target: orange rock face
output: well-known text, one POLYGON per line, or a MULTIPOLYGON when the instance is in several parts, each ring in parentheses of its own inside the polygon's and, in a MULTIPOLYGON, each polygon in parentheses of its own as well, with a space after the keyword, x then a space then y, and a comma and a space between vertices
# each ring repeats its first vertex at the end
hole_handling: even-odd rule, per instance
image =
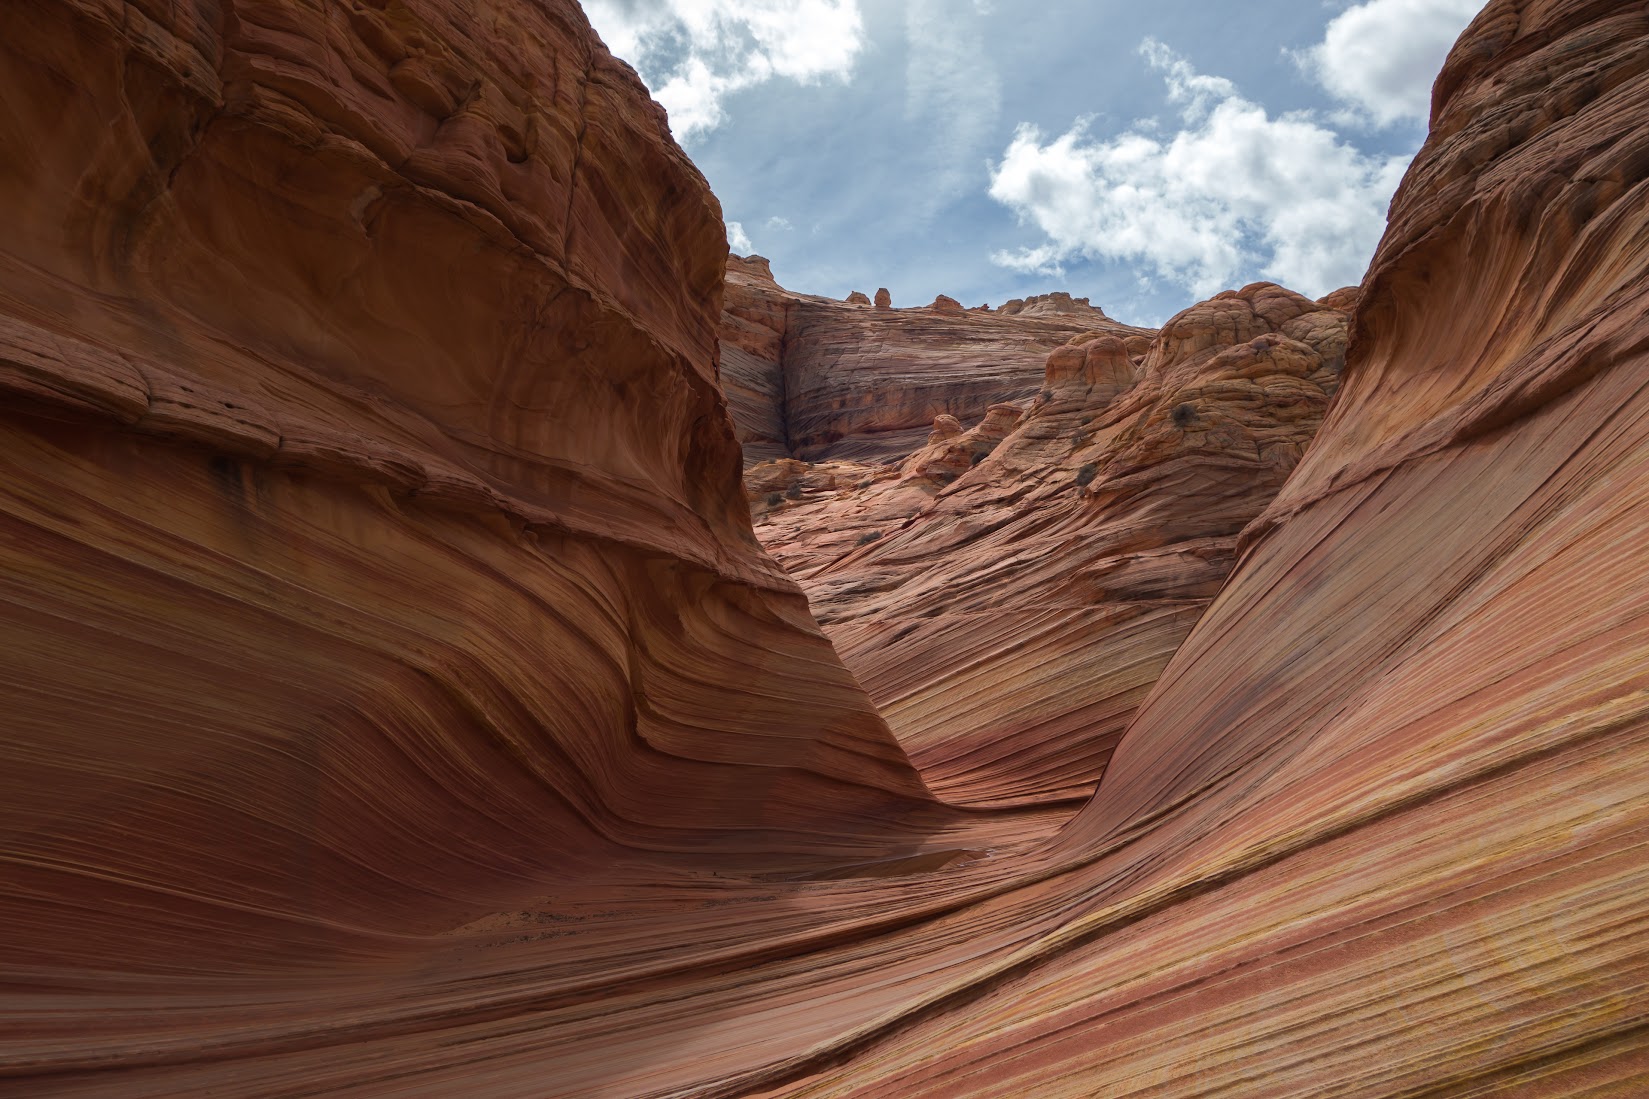
MULTIPOLYGON (((1177 544, 1229 553, 1230 530, 1160 505, 1165 541, 1104 557, 1144 532, 1158 488, 1194 494, 1224 453, 1250 478, 1292 476, 1235 542, 1236 565, 1138 709, 1086 806, 954 810, 933 800, 784 577, 750 539, 732 431, 714 382, 722 231, 714 204, 627 70, 605 57, 570 4, 171 4, 44 0, 0 16, 0 385, 0 626, 5 735, 0 741, 0 925, 6 929, 0 1093, 33 1096, 801 1097, 1640 1096, 1648 1083, 1649 891, 1641 844, 1649 829, 1649 519, 1649 16, 1637 2, 1492 0, 1456 48, 1437 85, 1433 127, 1360 294, 1339 392, 1303 461, 1276 429, 1282 392, 1320 406, 1342 305, 1253 286, 1182 313, 1145 351, 1112 332, 1044 357, 1049 397, 993 412, 907 429, 922 461, 870 477, 926 499, 909 525, 821 569, 932 559, 944 508, 991 504, 1017 459, 1043 469, 1075 546, 1024 530, 1025 546, 1079 558, 1086 590, 1154 599, 1177 544), (960 446, 990 454, 944 485, 960 446)), ((990 681, 954 678, 960 738, 1008 710, 990 681)), ((775 472, 796 514, 854 462, 775 472)), ((978 556, 965 581, 988 603, 994 565, 1023 578, 1034 563, 978 556)), ((1075 707, 1116 687, 1085 664, 1064 683, 1075 707)), ((882 666, 933 667, 886 639, 882 666)), ((956 774, 990 803, 1018 794, 956 774)))
POLYGON ((765 258, 729 258, 722 336, 721 376, 747 464, 787 457, 816 461, 884 462, 901 460, 918 447, 938 414, 976 422, 993 403, 1031 397, 1041 382, 1046 355, 1073 336, 1098 331, 1128 336, 1147 332, 1116 323, 1086 301, 1063 294, 1011 303, 999 312, 968 310, 943 294, 929 307, 894 310, 886 290, 878 291, 874 309, 851 296, 847 302, 791 293, 776 285, 765 258))
POLYGON ((1130 718, 1235 565, 1237 536, 1265 509, 1304 453, 1336 388, 1345 348, 1346 315, 1263 283, 1201 304, 1174 318, 1156 338, 1086 334, 1055 350, 1047 359, 1043 390, 1027 406, 997 405, 968 432, 953 416, 938 416, 927 444, 893 472, 840 463, 759 465, 746 475, 760 538, 806 589, 819 619, 937 793, 955 803, 1002 806, 1070 801, 1090 795, 1130 718))

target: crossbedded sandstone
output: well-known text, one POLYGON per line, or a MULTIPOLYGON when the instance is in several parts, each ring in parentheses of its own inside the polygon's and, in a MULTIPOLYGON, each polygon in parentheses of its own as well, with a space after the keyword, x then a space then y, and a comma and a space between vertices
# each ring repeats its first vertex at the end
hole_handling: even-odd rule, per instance
POLYGON ((1029 397, 1038 390, 1047 353, 1077 335, 1097 331, 1127 335, 1144 331, 1115 322, 1085 300, 1059 294, 987 308, 964 309, 947 297, 931 306, 894 309, 789 292, 778 285, 765 258, 729 257, 722 331, 722 380, 747 464, 774 459, 888 461, 915 451, 937 415, 977 420, 993 403, 1029 397))
POLYGON ((7 970, 21 982, 5 999, 4 1073, 175 1063, 179 1051, 308 1044, 338 999, 418 973, 455 930, 523 907, 570 904, 617 881, 809 870, 928 851, 957 815, 938 807, 809 616, 803 597, 753 542, 714 361, 724 240, 717 205, 632 72, 606 54, 572 4, 85 3, 10 7, 1 37, 0 450, 0 640, 5 720, 0 762, 7 970))
MULTIPOLYGON (((1437 82, 1433 125, 1360 296, 1338 395, 1307 455, 1235 545, 1236 566, 1138 709, 1086 807, 957 811, 934 802, 785 579, 749 538, 734 438, 713 381, 721 230, 713 203, 628 72, 604 57, 570 4, 48 3, 9 8, 0 67, 3 366, 3 828, 5 956, 0 1093, 36 1096, 1446 1096, 1637 1096, 1649 1085, 1644 851, 1649 467, 1649 14, 1619 0, 1491 0, 1437 82)), ((1116 502, 1175 464, 1174 408, 1133 417, 1142 430, 1066 494, 1076 508, 1116 502)), ((1229 346, 1170 325, 1151 355, 1301 380, 1271 326, 1229 346)), ((1087 387, 1152 384, 1151 361, 1101 341, 1055 370, 1087 387)), ((1034 409, 941 494, 960 497, 1042 417, 1034 409)), ((1208 303, 1236 319, 1275 305, 1335 317, 1267 289, 1208 303)), ((982 409, 939 432, 925 477, 946 474, 982 409)))
POLYGON ((999 404, 967 432, 951 416, 937 419, 928 444, 896 469, 838 462, 809 467, 794 460, 753 467, 746 476, 761 539, 807 590, 815 613, 933 788, 946 799, 978 806, 1070 801, 1090 795, 1131 716, 1235 565, 1238 536, 1269 504, 1305 451, 1338 384, 1348 322, 1345 313, 1268 284, 1257 284, 1187 309, 1154 335, 1082 334, 1048 356, 1042 390, 1023 407, 999 404))

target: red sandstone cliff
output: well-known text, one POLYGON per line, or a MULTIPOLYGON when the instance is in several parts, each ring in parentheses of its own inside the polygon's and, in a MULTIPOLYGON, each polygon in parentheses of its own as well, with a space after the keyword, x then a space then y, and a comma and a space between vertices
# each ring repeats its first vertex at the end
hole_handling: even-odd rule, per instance
MULTIPOLYGON (((50 0, 3 14, 0 312, 6 320, 0 593, 5 961, 0 1092, 32 1096, 1209 1096, 1638 1096, 1649 1081, 1649 887, 1641 847, 1649 828, 1649 554, 1649 16, 1637 2, 1491 0, 1439 78, 1432 135, 1403 188, 1362 296, 1339 393, 1309 454, 1237 546, 1237 565, 1124 734, 1095 798, 1052 840, 1043 811, 940 816, 782 578, 747 541, 732 438, 712 383, 719 231, 713 205, 626 71, 607 60, 568 5, 499 2, 470 17, 429 1, 348 10, 281 0, 106 6, 50 0)), ((1130 468, 1171 468, 1177 439, 1147 411, 1130 468)))
POLYGON ((1462 38, 1437 82, 1432 133, 1395 201, 1390 228, 1364 284, 1340 394, 1304 463, 1241 543, 1239 565, 1125 733, 1096 797, 1043 854, 1062 874, 1014 899, 982 904, 979 925, 1016 931, 973 937, 976 984, 929 1000, 785 1094, 816 1096, 1396 1096, 1637 1096, 1649 1089, 1643 1022, 1649 1006, 1649 883, 1640 846, 1649 829, 1649 552, 1649 68, 1649 15, 1640 4, 1493 0, 1462 38))
POLYGON ((968 432, 950 416, 937 420, 928 445, 895 468, 848 463, 758 465, 746 473, 758 535, 808 592, 812 608, 929 783, 946 800, 980 806, 1053 802, 1088 796, 1132 714, 1235 566, 1237 535, 1269 505, 1311 441, 1337 385, 1346 339, 1346 314, 1266 283, 1199 304, 1171 320, 1155 338, 1085 334, 1048 357, 1043 387, 1026 408, 1000 404, 968 432))
MULTIPOLYGON (((328 5, 272 0, 148 5, 88 1, 11 5, 0 18, 0 455, 0 697, 6 717, 0 748, 0 916, 8 971, 25 979, 6 996, 0 1074, 138 1069, 314 1046, 316 1033, 433 1011, 465 969, 456 929, 622 887, 726 872, 789 873, 926 850, 948 822, 808 614, 804 598, 754 543, 739 486, 739 455, 714 378, 724 243, 718 207, 632 72, 605 53, 572 3, 328 5)), ((551 946, 561 981, 603 969, 599 951, 572 960, 551 946)), ((296 1090, 236 1068, 208 1087, 296 1090)), ((152 1085, 115 1075, 85 1085, 137 1095, 152 1085)))
POLYGON ((873 306, 863 295, 845 302, 789 292, 776 285, 766 259, 729 257, 721 340, 721 378, 747 463, 783 458, 885 461, 902 457, 917 447, 938 414, 976 421, 992 403, 1030 397, 1040 384, 1046 355, 1075 335, 1098 331, 1124 336, 1146 332, 1116 323, 1085 301, 1064 294, 1005 304, 1001 310, 967 309, 943 296, 931 306, 897 309, 873 306))

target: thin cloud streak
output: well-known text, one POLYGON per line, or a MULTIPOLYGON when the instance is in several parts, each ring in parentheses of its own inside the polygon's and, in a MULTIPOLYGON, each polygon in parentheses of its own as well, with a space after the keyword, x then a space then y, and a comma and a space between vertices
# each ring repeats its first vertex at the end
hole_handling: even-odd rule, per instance
POLYGON ((927 143, 928 172, 922 180, 918 208, 908 215, 919 219, 933 216, 948 202, 984 184, 984 159, 1001 115, 1001 80, 986 50, 978 11, 960 10, 948 0, 907 0, 905 26, 907 44, 905 118, 927 143))

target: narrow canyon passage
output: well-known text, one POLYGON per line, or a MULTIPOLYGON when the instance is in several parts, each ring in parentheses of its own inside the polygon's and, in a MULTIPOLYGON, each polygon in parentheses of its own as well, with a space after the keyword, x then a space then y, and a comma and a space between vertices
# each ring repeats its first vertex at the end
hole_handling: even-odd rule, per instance
POLYGON ((1267 283, 1220 295, 1175 316, 1162 331, 1127 328, 1083 303, 1012 303, 1004 311, 880 308, 799 298, 777 287, 760 261, 730 260, 730 291, 722 327, 723 378, 733 392, 768 395, 734 404, 735 424, 746 444, 746 491, 758 536, 807 593, 814 612, 931 789, 945 801, 977 808, 1060 805, 1073 812, 1091 795, 1121 734, 1173 655, 1236 566, 1236 548, 1243 529, 1268 506, 1313 439, 1343 369, 1352 289, 1316 302, 1267 283), (793 420, 839 439, 855 458, 767 458, 764 440, 793 420), (780 378, 819 373, 854 378, 855 407, 831 414, 840 400, 813 397, 780 378), (1039 351, 1051 321, 1086 326, 1052 350, 1038 369, 1033 360, 1005 370, 1010 351, 1039 351), (900 427, 936 409, 985 408, 965 431, 958 415, 939 411, 924 444, 900 454, 909 430, 900 427), (814 343, 836 349, 827 369, 818 366, 814 343))
POLYGON ((1363 285, 1316 300, 1261 282, 1196 303, 1153 332, 1063 293, 984 308, 791 294, 757 257, 727 257, 721 207, 633 71, 607 53, 574 2, 44 0, 0 13, 0 923, 0 1095, 34 1097, 945 1097, 1637 1097, 1649 1082, 1649 124, 1649 12, 1620 0, 1491 0, 1437 78, 1431 127, 1363 285))

